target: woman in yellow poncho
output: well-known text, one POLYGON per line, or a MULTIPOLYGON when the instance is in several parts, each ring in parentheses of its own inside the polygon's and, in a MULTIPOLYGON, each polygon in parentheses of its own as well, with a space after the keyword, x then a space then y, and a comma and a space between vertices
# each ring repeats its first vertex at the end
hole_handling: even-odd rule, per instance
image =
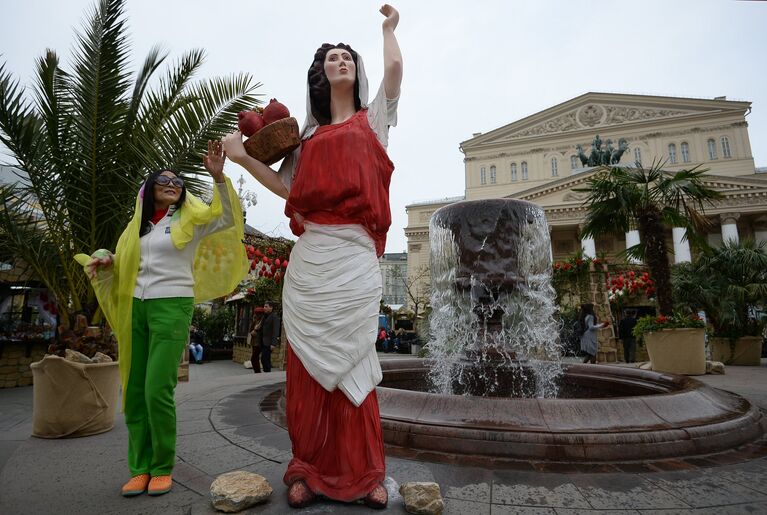
POLYGON ((240 203, 230 181, 223 173, 225 155, 219 142, 209 142, 204 165, 215 181, 210 207, 187 192, 182 179, 172 170, 162 169, 150 174, 139 193, 133 218, 119 239, 115 254, 102 249, 90 256, 80 254, 77 258, 91 279, 101 307, 118 340, 125 418, 129 434, 128 462, 132 478, 122 488, 123 496, 132 496, 147 492, 152 496, 168 492, 172 486, 171 474, 175 460, 176 420, 174 396, 178 365, 187 341, 194 303, 229 294, 247 273, 248 263, 243 244, 244 225, 240 203))

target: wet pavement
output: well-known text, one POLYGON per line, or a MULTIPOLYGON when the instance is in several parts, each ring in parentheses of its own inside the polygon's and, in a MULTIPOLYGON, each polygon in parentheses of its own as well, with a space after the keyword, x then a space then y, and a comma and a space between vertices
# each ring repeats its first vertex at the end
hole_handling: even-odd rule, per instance
MULTIPOLYGON (((275 491, 266 503, 242 512, 256 514, 311 513, 372 513, 368 507, 323 501, 302 510, 289 509, 282 477, 291 455, 287 432, 262 413, 262 403, 268 409, 285 377, 283 372, 255 374, 231 362, 222 361, 190 366, 191 380, 177 387, 178 439, 173 491, 161 497, 122 498, 118 490, 127 477, 127 433, 122 415, 118 414, 114 430, 100 435, 76 439, 46 440, 31 437, 32 387, 0 389, 0 513, 5 514, 190 514, 216 513, 209 502, 209 485, 218 474, 234 470, 246 470, 266 476, 275 491)), ((728 453, 691 459, 580 468, 530 462, 497 469, 418 461, 387 456, 387 486, 391 498, 386 513, 406 513, 397 486, 407 481, 434 481, 440 484, 448 514, 599 514, 626 513, 693 514, 767 513, 767 444, 759 442, 728 453)), ((767 409, 767 360, 759 367, 727 367, 727 375, 697 377, 709 385, 738 393, 763 409, 767 409)), ((381 359, 398 359, 384 354, 381 359)))

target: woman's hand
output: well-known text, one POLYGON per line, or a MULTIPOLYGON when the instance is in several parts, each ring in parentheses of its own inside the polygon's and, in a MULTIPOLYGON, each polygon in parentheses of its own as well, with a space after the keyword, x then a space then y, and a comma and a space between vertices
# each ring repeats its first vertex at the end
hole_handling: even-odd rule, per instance
POLYGON ((382 25, 384 30, 389 30, 394 31, 398 25, 399 19, 399 12, 392 6, 388 4, 384 4, 378 11, 386 17, 382 25))
POLYGON ((242 135, 240 131, 236 131, 229 134, 223 138, 223 148, 226 156, 232 161, 240 165, 248 156, 245 150, 242 139, 242 135))
POLYGON ((224 183, 224 175, 223 170, 226 157, 226 152, 223 152, 221 141, 217 140, 216 141, 208 140, 208 153, 202 157, 204 166, 213 178, 216 183, 224 183))
POLYGON ((105 269, 111 267, 113 264, 113 256, 111 253, 102 251, 96 251, 91 257, 90 261, 85 266, 85 272, 90 279, 95 279, 99 268, 105 269))

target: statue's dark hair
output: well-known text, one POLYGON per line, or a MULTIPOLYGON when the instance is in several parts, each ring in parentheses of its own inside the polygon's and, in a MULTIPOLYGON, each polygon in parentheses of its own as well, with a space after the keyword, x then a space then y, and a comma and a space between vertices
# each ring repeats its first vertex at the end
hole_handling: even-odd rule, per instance
MULTIPOLYGON (((351 55, 356 67, 358 67, 358 55, 350 46, 343 43, 339 43, 335 45, 324 43, 315 53, 313 61, 308 71, 308 78, 309 92, 312 114, 320 125, 326 125, 331 123, 330 103, 331 99, 330 84, 324 70, 324 65, 326 56, 329 51, 336 48, 343 49, 349 52, 351 55)), ((359 95, 359 83, 358 76, 355 72, 354 94, 355 110, 359 111, 361 107, 359 95)))
MULTIPOLYGON (((172 170, 165 168, 161 168, 149 174, 144 183, 144 191, 142 205, 141 222, 139 235, 142 236, 149 232, 150 226, 150 222, 155 212, 154 193, 154 187, 156 178, 165 171, 169 171, 178 177, 178 173, 172 170)), ((174 204, 178 209, 183 205, 186 195, 186 186, 184 185, 181 190, 181 194, 178 201, 174 204)))

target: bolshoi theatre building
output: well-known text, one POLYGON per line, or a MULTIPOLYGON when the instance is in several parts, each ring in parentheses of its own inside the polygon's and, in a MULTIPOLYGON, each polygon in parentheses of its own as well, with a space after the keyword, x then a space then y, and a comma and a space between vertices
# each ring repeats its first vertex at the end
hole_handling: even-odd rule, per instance
MULTIPOLYGON (((596 168, 582 165, 578 150, 588 155, 596 138, 618 150, 620 141, 625 149, 620 158, 619 165, 634 166, 637 161, 647 168, 654 162, 665 161, 664 170, 671 172, 698 166, 707 170, 704 184, 723 193, 723 198, 705 210, 713 225, 707 237, 710 244, 716 246, 726 240, 748 238, 767 240, 767 168, 756 169, 749 139, 747 117, 751 110, 751 102, 728 100, 724 97, 702 99, 603 93, 590 92, 486 133, 478 133, 460 144, 465 166, 465 192, 463 196, 416 203, 407 206, 408 276, 412 277, 429 265, 429 219, 434 211, 453 202, 494 198, 522 199, 537 204, 544 209, 549 225, 554 260, 564 259, 582 248, 585 255, 612 257, 639 241, 638 232, 632 231, 623 235, 606 235, 595 239, 580 237, 580 229, 587 211, 583 204, 586 193, 572 191, 583 187, 596 168)), ((676 262, 690 260, 690 249, 681 229, 668 230, 667 239, 676 262)))

